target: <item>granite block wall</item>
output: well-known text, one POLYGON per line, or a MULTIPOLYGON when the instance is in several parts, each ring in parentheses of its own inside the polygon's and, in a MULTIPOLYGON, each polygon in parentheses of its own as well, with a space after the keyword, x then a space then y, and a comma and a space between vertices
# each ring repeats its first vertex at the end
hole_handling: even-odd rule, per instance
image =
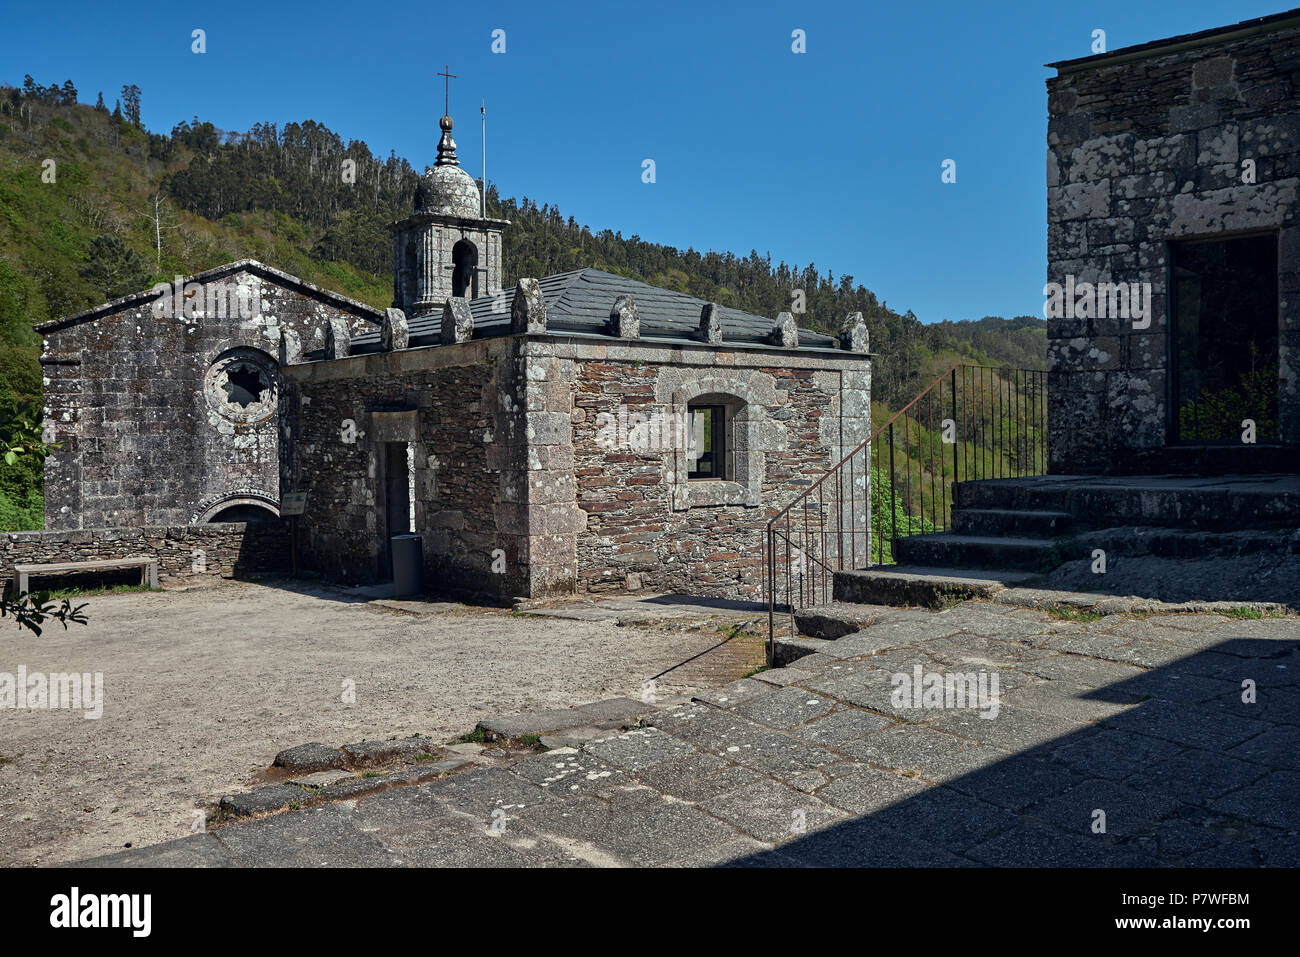
MULTIPOLYGON (((1150 316, 1049 316, 1049 361, 1052 372, 1049 402, 1051 472, 1163 471, 1179 461, 1169 442, 1170 393, 1169 242, 1273 232, 1279 243, 1280 412, 1283 443, 1300 446, 1300 234, 1295 226, 1300 185, 1300 28, 1293 26, 1111 63, 1107 61, 1059 66, 1059 75, 1047 81, 1049 114, 1047 168, 1048 282, 1149 284, 1150 316)), ((1265 454, 1245 445, 1239 456, 1265 454)))

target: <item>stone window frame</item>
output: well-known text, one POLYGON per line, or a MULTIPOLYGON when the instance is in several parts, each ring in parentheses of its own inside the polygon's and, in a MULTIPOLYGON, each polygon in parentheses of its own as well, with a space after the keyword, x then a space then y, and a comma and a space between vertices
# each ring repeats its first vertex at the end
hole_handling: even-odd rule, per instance
POLYGON ((221 352, 211 361, 204 375, 203 392, 209 408, 224 420, 236 426, 251 426, 263 423, 276 416, 278 401, 278 363, 271 355, 255 347, 238 346, 221 352), (262 393, 266 398, 243 407, 229 400, 224 391, 228 370, 238 365, 252 366, 266 381, 267 387, 262 393))
POLYGON ((690 403, 726 406, 727 411, 725 439, 729 461, 728 479, 689 479, 690 461, 685 448, 674 448, 668 480, 672 510, 683 511, 693 508, 735 505, 753 508, 760 506, 765 462, 760 446, 760 425, 763 409, 744 382, 705 375, 681 386, 672 393, 673 415, 682 417, 679 421, 688 421, 690 403))

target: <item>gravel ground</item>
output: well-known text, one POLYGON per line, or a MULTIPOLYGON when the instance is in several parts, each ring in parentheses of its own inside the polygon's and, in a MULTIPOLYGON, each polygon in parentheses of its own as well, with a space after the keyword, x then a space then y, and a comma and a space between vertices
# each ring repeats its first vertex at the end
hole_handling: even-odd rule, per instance
MULTIPOLYGON (((103 672, 105 701, 102 719, 88 720, 73 710, 0 710, 0 804, 0 865, 35 865, 74 860, 189 834, 194 809, 210 806, 225 793, 256 785, 278 750, 312 740, 330 744, 422 734, 442 742, 469 731, 479 719, 492 714, 566 706, 617 696, 640 697, 641 681, 712 647, 720 640, 714 619, 631 625, 518 616, 503 610, 440 604, 417 616, 370 603, 353 593, 312 586, 224 582, 186 591, 108 595, 88 599, 89 627, 49 628, 40 638, 7 624, 0 647, 0 672, 103 672), (355 704, 343 702, 343 685, 355 681, 355 704)), ((744 657, 732 654, 727 667, 701 668, 698 662, 657 679, 660 697, 690 693, 734 679, 744 657)))

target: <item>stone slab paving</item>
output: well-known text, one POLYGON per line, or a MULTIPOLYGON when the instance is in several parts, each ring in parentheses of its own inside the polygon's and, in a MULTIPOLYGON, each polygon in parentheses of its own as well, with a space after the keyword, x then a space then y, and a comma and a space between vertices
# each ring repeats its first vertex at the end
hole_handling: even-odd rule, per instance
MULTIPOLYGON (((758 674, 689 700, 649 706, 631 700, 578 706, 564 718, 584 724, 576 743, 493 767, 467 765, 457 773, 277 814, 270 794, 264 816, 223 825, 204 834, 94 860, 93 865, 231 866, 1300 866, 1300 618, 1237 621, 1220 615, 1177 615, 1150 620, 1110 614, 1098 621, 1061 621, 1044 613, 1000 604, 970 602, 945 612, 895 611, 833 641, 838 652, 803 654, 787 668, 758 674), (945 678, 982 671, 999 675, 999 696, 945 708, 945 678), (917 706, 890 697, 897 675, 913 676, 915 667, 938 677, 936 697, 917 706), (593 735, 603 721, 623 727, 593 735)), ((501 730, 540 727, 526 719, 501 730)))

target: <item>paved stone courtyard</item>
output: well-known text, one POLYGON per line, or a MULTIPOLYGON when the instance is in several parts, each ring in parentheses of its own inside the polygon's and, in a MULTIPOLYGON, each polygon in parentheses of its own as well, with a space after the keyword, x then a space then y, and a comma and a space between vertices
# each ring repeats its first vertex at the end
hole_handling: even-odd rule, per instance
POLYGON ((665 598, 602 604, 572 602, 541 617, 455 604, 375 600, 373 593, 300 584, 225 582, 210 588, 88 597, 89 626, 51 627, 38 637, 4 622, 0 670, 103 672, 104 716, 88 721, 76 710, 0 710, 0 866, 66 862, 189 835, 196 811, 211 813, 222 796, 264 785, 272 759, 282 749, 314 740, 336 744, 422 735, 440 744, 471 730, 477 721, 492 714, 558 707, 641 693, 641 681, 654 675, 663 694, 682 695, 718 686, 750 671, 762 660, 762 642, 751 634, 720 645, 723 629, 754 618, 753 610, 681 604, 665 598), (343 701, 343 682, 353 682, 355 701, 343 701))
POLYGON ((763 866, 1294 866, 1300 863, 1300 694, 1300 619, 1242 619, 1215 614, 1060 618, 1039 610, 968 601, 944 612, 875 608, 871 623, 783 667, 665 704, 620 732, 599 732, 568 747, 371 794, 216 827, 208 833, 100 860, 111 865, 461 866, 708 865, 763 866), (891 697, 891 675, 924 671, 997 673, 996 709, 900 707, 891 697))

